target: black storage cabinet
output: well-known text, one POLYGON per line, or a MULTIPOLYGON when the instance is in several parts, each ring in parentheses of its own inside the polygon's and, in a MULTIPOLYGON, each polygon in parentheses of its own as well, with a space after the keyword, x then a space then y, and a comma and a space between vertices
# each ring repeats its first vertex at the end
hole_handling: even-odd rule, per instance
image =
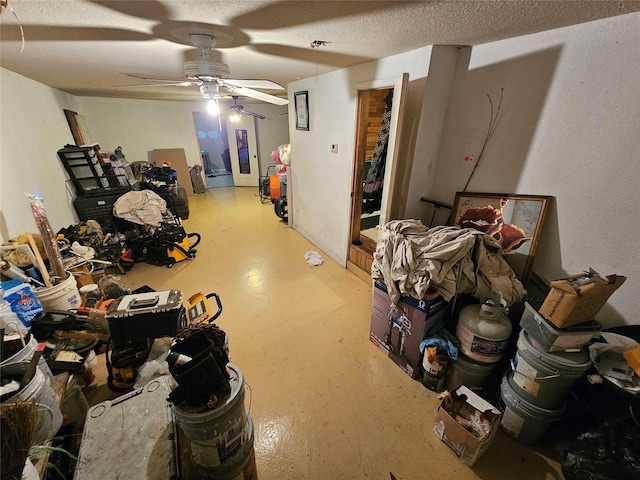
POLYGON ((92 146, 82 147, 70 146, 58 150, 58 155, 69 177, 69 182, 73 185, 76 195, 73 204, 81 221, 96 220, 104 230, 109 231, 117 230, 112 212, 113 205, 120 196, 133 188, 126 182, 121 182, 117 176, 111 173, 107 174, 100 163, 92 146))
POLYGON ((104 171, 92 147, 66 147, 57 152, 60 159, 64 167, 75 190, 76 196, 82 196, 94 194, 101 195, 105 195, 105 189, 114 188, 113 181, 118 182, 114 176, 108 177, 104 171))

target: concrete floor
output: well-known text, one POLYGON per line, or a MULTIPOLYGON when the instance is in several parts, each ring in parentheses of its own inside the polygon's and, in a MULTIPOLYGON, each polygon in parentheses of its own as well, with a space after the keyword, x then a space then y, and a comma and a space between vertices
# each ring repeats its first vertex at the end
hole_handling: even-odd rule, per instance
MULTIPOLYGON (((472 469, 464 465, 434 433, 433 424, 438 396, 407 375, 368 340, 372 296, 371 286, 358 278, 277 218, 271 204, 261 204, 256 188, 224 187, 190 198, 191 217, 183 222, 187 232, 198 232, 203 236, 195 259, 181 262, 172 268, 138 263, 122 280, 133 288, 146 284, 157 290, 179 289, 186 298, 197 292, 220 294, 224 312, 216 323, 229 334, 231 361, 240 368, 253 393, 250 412, 254 422, 256 462, 259 480, 390 479, 390 472, 399 480, 446 479, 563 479, 558 462, 510 439, 500 430, 489 450, 472 469), (324 257, 324 264, 309 268, 303 256, 309 250, 316 250, 324 257)), ((94 404, 102 385, 88 397, 94 404)))

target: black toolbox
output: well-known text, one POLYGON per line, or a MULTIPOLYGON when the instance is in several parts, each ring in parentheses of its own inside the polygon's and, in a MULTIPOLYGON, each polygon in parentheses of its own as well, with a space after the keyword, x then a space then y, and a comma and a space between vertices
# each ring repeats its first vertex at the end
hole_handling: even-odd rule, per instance
POLYGON ((174 337, 178 331, 185 327, 187 322, 182 292, 175 290, 160 291, 132 294, 121 297, 109 305, 106 315, 113 345, 118 345, 155 338, 174 337))

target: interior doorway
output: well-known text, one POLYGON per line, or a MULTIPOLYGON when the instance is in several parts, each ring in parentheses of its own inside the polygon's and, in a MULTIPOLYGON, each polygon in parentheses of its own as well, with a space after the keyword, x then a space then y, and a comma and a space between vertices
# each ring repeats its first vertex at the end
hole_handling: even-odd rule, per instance
POLYGON ((406 88, 409 75, 405 73, 394 85, 378 86, 374 85, 370 88, 357 91, 357 115, 356 140, 352 194, 350 240, 347 265, 354 273, 370 275, 380 228, 390 220, 393 204, 393 193, 397 168, 400 131, 406 102, 406 88))
POLYGON ((252 116, 248 115, 241 115, 237 122, 228 121, 227 126, 227 135, 229 148, 230 160, 232 168, 233 180, 235 186, 256 186, 259 182, 260 172, 255 123, 256 119, 252 116))
POLYGON ((229 144, 227 134, 227 128, 225 120, 212 116, 207 113, 198 112, 194 112, 193 115, 206 181, 208 189, 219 187, 234 185, 233 174, 229 149, 229 144))

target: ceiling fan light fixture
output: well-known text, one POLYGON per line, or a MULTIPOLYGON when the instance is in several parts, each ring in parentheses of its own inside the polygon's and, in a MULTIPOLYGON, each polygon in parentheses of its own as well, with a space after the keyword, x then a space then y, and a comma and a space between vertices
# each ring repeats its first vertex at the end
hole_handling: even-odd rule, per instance
POLYGON ((235 112, 229 116, 229 121, 231 121, 233 123, 237 124, 239 123, 241 119, 241 115, 239 113, 235 112))
POLYGON ((217 99, 221 98, 219 86, 216 82, 204 82, 200 87, 200 92, 203 98, 208 99, 217 99))
POLYGON ((220 110, 217 98, 210 98, 208 102, 207 107, 207 111, 210 115, 215 116, 219 114, 220 110))

